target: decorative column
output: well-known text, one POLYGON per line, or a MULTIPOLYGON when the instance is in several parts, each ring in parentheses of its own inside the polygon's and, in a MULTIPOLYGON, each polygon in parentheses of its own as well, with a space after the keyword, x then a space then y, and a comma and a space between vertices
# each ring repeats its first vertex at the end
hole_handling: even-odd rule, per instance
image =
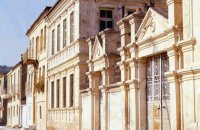
POLYGON ((138 86, 138 90, 136 91, 136 95, 139 95, 136 98, 137 102, 135 103, 137 104, 136 111, 138 113, 137 117, 138 121, 137 123, 136 121, 138 129, 143 130, 147 129, 147 125, 146 120, 147 116, 146 111, 146 102, 147 104, 146 99, 146 59, 139 59, 138 62, 138 76, 139 82, 137 88, 138 86))
POLYGON ((180 105, 180 89, 179 78, 177 72, 177 71, 179 68, 179 59, 178 48, 174 46, 175 47, 170 48, 167 52, 167 53, 169 60, 169 68, 168 72, 165 73, 166 79, 167 77, 167 82, 169 86, 168 86, 170 90, 169 92, 170 96, 170 105, 169 110, 170 108, 169 120, 171 125, 171 129, 174 130, 179 130, 181 129, 180 126, 181 121, 180 116, 180 110, 181 112, 180 105))
POLYGON ((182 57, 181 57, 183 61, 183 65, 182 66, 183 68, 187 68, 191 66, 192 66, 192 64, 194 61, 194 45, 196 44, 196 40, 195 38, 191 38, 191 39, 184 40, 179 42, 178 45, 181 49, 180 51, 182 52, 182 57))
POLYGON ((138 114, 137 115, 138 111, 138 105, 137 107, 138 99, 138 61, 136 59, 132 59, 130 60, 129 61, 129 62, 131 70, 131 80, 130 80, 126 82, 129 86, 128 95, 128 104, 127 108, 129 109, 128 113, 129 121, 128 120, 129 124, 129 129, 131 130, 135 130, 139 129, 138 122, 138 118, 137 120, 138 114))
POLYGON ((167 0, 166 2, 168 6, 168 13, 169 23, 171 26, 175 26, 182 27, 183 23, 182 10, 182 0, 167 0))
POLYGON ((102 99, 102 103, 101 105, 103 106, 100 106, 101 111, 100 115, 101 119, 99 120, 100 122, 100 129, 103 130, 108 130, 108 121, 109 123, 108 116, 108 86, 106 85, 108 76, 107 75, 107 71, 108 70, 104 69, 101 71, 102 79, 102 84, 104 85, 99 88, 101 92, 100 93, 102 99))

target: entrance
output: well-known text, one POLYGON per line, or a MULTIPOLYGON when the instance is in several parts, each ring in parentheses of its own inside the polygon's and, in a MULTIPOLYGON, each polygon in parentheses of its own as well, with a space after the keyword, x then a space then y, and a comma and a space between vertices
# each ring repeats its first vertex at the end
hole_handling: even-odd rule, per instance
POLYGON ((169 108, 170 102, 169 104, 170 94, 169 85, 167 84, 165 75, 163 74, 168 71, 169 65, 168 58, 166 53, 162 53, 164 54, 161 54, 148 58, 147 63, 147 109, 147 126, 148 130, 170 130, 170 123, 169 112, 170 114, 169 108))

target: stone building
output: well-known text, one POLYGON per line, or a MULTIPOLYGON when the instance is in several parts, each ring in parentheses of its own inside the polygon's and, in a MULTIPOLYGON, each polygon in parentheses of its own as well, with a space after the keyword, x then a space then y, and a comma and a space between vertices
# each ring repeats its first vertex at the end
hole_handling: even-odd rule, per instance
POLYGON ((26 76, 27 66, 22 63, 24 62, 21 61, 13 67, 7 74, 7 89, 5 94, 3 95, 2 95, 4 99, 7 99, 7 124, 5 125, 12 127, 21 127, 22 123, 22 119, 21 106, 25 104, 26 100, 25 93, 25 86, 26 76))
POLYGON ((200 54, 200 47, 198 43, 200 42, 200 22, 198 18, 200 17, 199 0, 58 0, 53 7, 46 7, 27 32, 30 43, 29 43, 27 52, 23 55, 23 61, 19 62, 7 75, 7 87, 4 92, 4 87, 1 86, 1 98, 8 100, 7 111, 7 125, 12 127, 19 126, 28 126, 29 128, 41 130, 45 129, 52 130, 138 130, 199 130, 200 112, 200 86, 197 85, 200 83, 200 54), (26 91, 26 101, 25 98, 25 89, 26 91))
POLYGON ((5 99, 5 95, 7 90, 7 77, 6 75, 7 71, 4 72, 4 70, 2 74, 0 71, 0 125, 6 125, 7 119, 7 99, 5 99))
MULTIPOLYGON (((152 1, 147 12, 139 9, 134 13, 121 19, 117 24, 120 28, 121 42, 121 46, 117 49, 121 59, 117 64, 121 72, 121 77, 120 82, 114 81, 116 74, 112 65, 112 60, 103 60, 110 53, 105 51, 105 44, 109 45, 109 40, 98 40, 106 38, 107 31, 101 32, 95 39, 91 38, 87 40, 92 49, 89 50, 90 54, 88 63, 90 68, 87 74, 89 79, 89 87, 81 91, 82 122, 81 127, 82 130, 95 130, 99 129, 108 130, 161 130, 200 130, 199 124, 200 116, 199 109, 200 105, 199 80, 199 56, 199 35, 200 23, 197 19, 200 14, 200 0, 169 0, 165 1, 152 1), (96 55, 100 55, 98 59, 96 55)), ((114 33, 110 33, 107 37, 112 39, 114 33)), ((114 41, 111 46, 114 48, 118 41, 114 41)), ((117 53, 115 49, 115 54, 117 53)))
MULTIPOLYGON (((65 129, 76 130, 81 129, 81 115, 82 111, 80 101, 80 95, 79 91, 82 89, 87 88, 88 80, 86 73, 88 70, 88 66, 86 61, 89 59, 89 48, 86 39, 92 36, 96 35, 101 31, 107 28, 110 28, 116 31, 120 31, 116 24, 123 16, 134 12, 136 8, 140 7, 144 7, 146 1, 133 0, 135 1, 126 1, 104 0, 89 0, 82 0, 78 1, 74 0, 60 0, 54 5, 47 16, 48 22, 48 64, 48 73, 47 71, 48 79, 48 97, 50 97, 47 101, 48 105, 47 114, 47 129, 65 129)), ((111 49, 111 45, 107 49, 111 49)), ((102 33, 102 38, 104 35, 102 33)), ((115 57, 114 55, 110 57, 115 57)), ((113 61, 110 62, 114 63, 113 61)), ((119 40, 119 34, 118 37, 119 40)))
POLYGON ((37 128, 38 130, 42 130, 46 129, 46 97, 46 87, 47 83, 46 78, 47 72, 46 74, 47 66, 47 35, 47 22, 45 18, 51 8, 52 7, 46 7, 42 12, 39 17, 38 17, 27 31, 26 35, 28 36, 29 42, 28 48, 26 52, 25 52, 23 56, 23 60, 24 64, 27 64, 27 72, 26 93, 26 104, 24 107, 24 125, 23 127, 31 129, 33 129, 37 128))

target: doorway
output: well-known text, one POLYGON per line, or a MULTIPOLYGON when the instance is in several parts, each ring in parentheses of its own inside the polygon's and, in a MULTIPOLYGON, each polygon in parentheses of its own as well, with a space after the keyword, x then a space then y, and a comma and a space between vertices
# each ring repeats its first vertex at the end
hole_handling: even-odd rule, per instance
POLYGON ((169 103, 170 97, 170 88, 166 80, 166 78, 164 74, 166 72, 169 70, 169 62, 168 57, 166 53, 162 53, 148 58, 147 61, 147 73, 146 77, 147 85, 146 91, 147 95, 147 126, 148 130, 170 130, 170 115, 169 117, 170 109, 169 110, 170 101, 169 103))

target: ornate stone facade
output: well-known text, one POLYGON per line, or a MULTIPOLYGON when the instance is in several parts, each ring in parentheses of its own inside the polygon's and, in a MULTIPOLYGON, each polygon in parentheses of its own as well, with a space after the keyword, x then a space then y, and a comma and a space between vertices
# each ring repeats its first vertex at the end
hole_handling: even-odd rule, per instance
MULTIPOLYGON (((200 90, 199 86, 200 80, 200 61, 199 47, 200 37, 200 24, 199 19, 200 11, 199 7, 200 1, 196 0, 122 0, 58 0, 53 7, 48 7, 45 9, 27 32, 30 42, 28 50, 23 56, 23 63, 28 65, 27 69, 26 96, 26 105, 21 105, 21 110, 26 107, 26 113, 29 112, 29 116, 25 125, 35 125, 31 129, 66 130, 199 130, 200 112, 200 90)), ((8 121, 7 125, 14 126, 16 125, 23 126, 23 122, 20 124, 16 124, 14 118, 10 118, 9 111, 13 112, 13 106, 20 105, 17 99, 17 96, 9 95, 10 90, 8 89, 6 94, 0 96, 8 98, 8 121)), ((13 73, 11 70, 7 75, 10 83, 13 73)))

